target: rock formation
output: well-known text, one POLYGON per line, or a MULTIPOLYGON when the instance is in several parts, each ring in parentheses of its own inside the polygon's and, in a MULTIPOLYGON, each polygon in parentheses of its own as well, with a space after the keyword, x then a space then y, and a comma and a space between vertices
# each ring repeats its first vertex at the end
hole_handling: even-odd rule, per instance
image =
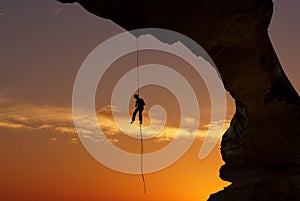
MULTIPOLYGON (((273 4, 271 0, 249 0, 245 1, 237 0, 200 0, 196 1, 186 0, 163 1, 159 0, 131 1, 113 0, 108 1, 78 0, 80 4, 90 12, 98 16, 112 20, 116 23, 128 30, 139 28, 152 27, 164 28, 176 31, 186 35, 199 43, 209 54, 214 61, 221 75, 223 83, 236 102, 236 112, 231 122, 231 126, 222 137, 221 152, 225 164, 220 168, 220 177, 224 180, 232 182, 230 186, 210 197, 208 201, 300 201, 300 195, 300 116, 300 101, 299 96, 288 80, 279 62, 268 35, 268 27, 272 16, 273 4)), ((67 3, 76 2, 73 0, 60 0, 60 2, 67 3)))

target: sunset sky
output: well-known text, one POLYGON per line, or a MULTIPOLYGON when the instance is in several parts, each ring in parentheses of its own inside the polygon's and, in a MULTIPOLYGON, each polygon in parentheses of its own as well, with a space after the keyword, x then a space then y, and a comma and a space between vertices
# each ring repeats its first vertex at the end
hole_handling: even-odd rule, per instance
MULTIPOLYGON (((216 192, 230 184, 219 179, 219 169, 222 164, 219 144, 203 161, 197 157, 209 124, 210 107, 207 91, 201 79, 182 61, 165 53, 153 52, 141 52, 142 64, 154 58, 178 71, 186 77, 196 92, 201 113, 200 125, 196 139, 191 147, 182 158, 172 165, 161 171, 145 175, 147 186, 147 194, 143 195, 143 187, 140 175, 126 174, 109 169, 94 159, 87 151, 79 139, 73 122, 72 109, 72 91, 76 75, 82 63, 90 52, 102 42, 116 34, 122 32, 122 28, 109 21, 90 14, 77 4, 64 5, 52 0, 28 0, 24 1, 0 0, 0 157, 2 161, 0 169, 0 200, 11 201, 53 200, 70 201, 136 201, 205 201, 211 193, 216 192)), ((294 0, 281 1, 275 0, 274 14, 269 31, 272 42, 285 72, 298 92, 300 92, 300 74, 299 63, 300 31, 299 18, 300 1, 294 0)), ((114 63, 99 84, 96 97, 96 108, 99 122, 109 141, 119 148, 134 153, 139 153, 139 141, 123 134, 116 127, 111 115, 110 97, 115 84, 123 73, 112 69, 123 67, 122 71, 132 68, 135 56, 130 54, 114 63)), ((148 111, 151 106, 159 104, 165 107, 168 118, 164 130, 154 138, 145 141, 145 153, 157 151, 166 146, 176 137, 173 133, 177 130, 180 112, 176 99, 168 90, 155 86, 142 87, 142 94, 147 104, 145 112, 145 127, 150 123, 148 111)), ((227 128, 234 111, 234 104, 228 94, 227 116, 224 123, 227 128)), ((128 107, 132 111, 133 101, 128 107)))

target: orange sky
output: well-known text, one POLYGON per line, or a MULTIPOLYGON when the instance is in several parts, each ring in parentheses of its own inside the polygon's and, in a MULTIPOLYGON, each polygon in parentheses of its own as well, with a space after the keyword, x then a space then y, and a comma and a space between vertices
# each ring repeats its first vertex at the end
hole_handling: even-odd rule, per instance
MULTIPOLYGON (((8 0, 3 0, 0 4, 0 23, 1 27, 0 42, 4 48, 0 48, 0 157, 2 161, 0 169, 1 186, 0 193, 0 200, 11 201, 21 200, 26 201, 38 200, 51 201, 55 200, 68 201, 104 200, 109 201, 202 201, 207 200, 209 194, 220 190, 229 183, 220 180, 218 176, 219 167, 223 164, 219 151, 220 147, 216 146, 211 154, 203 160, 198 159, 198 155, 203 139, 203 135, 209 124, 209 102, 204 86, 199 77, 192 77, 193 72, 179 67, 185 64, 170 55, 161 54, 153 52, 149 55, 155 58, 164 57, 160 61, 169 64, 173 62, 172 66, 182 74, 189 78, 190 83, 195 89, 203 117, 200 122, 199 135, 187 153, 174 164, 164 170, 146 175, 147 195, 143 195, 143 188, 140 176, 121 173, 108 169, 91 157, 81 143, 74 128, 71 106, 73 85, 78 69, 85 58, 98 44, 121 30, 118 26, 109 21, 101 19, 89 14, 77 5, 62 5, 53 0, 30 0, 22 3, 16 4, 8 0)), ((300 88, 299 75, 299 41, 300 29, 298 19, 299 2, 292 0, 288 3, 277 1, 270 31, 272 41, 284 68, 298 92, 300 88)), ((108 126, 112 121, 108 107, 110 94, 114 84, 121 74, 117 75, 108 71, 106 79, 102 80, 97 91, 96 106, 100 120, 106 120, 108 126)), ((168 114, 176 116, 178 109, 173 96, 163 89, 151 86, 143 89, 144 97, 148 106, 160 103, 165 106, 168 114), (156 93, 163 94, 171 99, 173 103, 168 106, 165 97, 158 96, 154 99, 156 93)), ((139 150, 139 143, 120 133, 115 135, 111 132, 114 127, 107 127, 107 134, 116 146, 135 152, 139 150)), ((145 152, 150 152, 164 147, 173 139, 172 135, 167 137, 163 133, 159 137, 145 142, 145 152), (166 141, 157 141, 163 137, 166 141)), ((179 119, 167 120, 165 131, 173 131, 179 119)), ((228 112, 226 126, 234 111, 233 101, 228 96, 228 112)), ((147 107, 144 115, 147 117, 147 107)), ((119 65, 116 61, 115 68, 119 65)), ((130 61, 130 55, 126 58, 130 61)))

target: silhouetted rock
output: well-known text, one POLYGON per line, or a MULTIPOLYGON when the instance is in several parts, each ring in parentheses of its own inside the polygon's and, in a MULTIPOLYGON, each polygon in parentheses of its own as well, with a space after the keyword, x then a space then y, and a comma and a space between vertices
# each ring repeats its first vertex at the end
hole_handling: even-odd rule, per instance
MULTIPOLYGON (((163 1, 159 0, 132 1, 114 0, 107 1, 77 0, 80 4, 90 12, 98 16, 110 19, 128 30, 147 27, 155 27, 169 29, 179 32, 188 36, 199 43, 207 51, 214 61, 221 75, 225 87, 236 101, 236 112, 231 122, 231 126, 223 136, 221 149, 222 157, 225 162, 220 171, 220 178, 233 183, 223 191, 211 195, 208 201, 282 201, 286 200, 291 201, 300 200, 299 188, 300 184, 300 125, 300 101, 299 96, 288 80, 279 62, 268 35, 268 27, 272 16, 273 4, 271 0, 249 0, 245 1, 237 0, 200 0, 196 1, 188 0, 163 1)), ((62 2, 74 2, 76 1, 60 0, 62 2)))

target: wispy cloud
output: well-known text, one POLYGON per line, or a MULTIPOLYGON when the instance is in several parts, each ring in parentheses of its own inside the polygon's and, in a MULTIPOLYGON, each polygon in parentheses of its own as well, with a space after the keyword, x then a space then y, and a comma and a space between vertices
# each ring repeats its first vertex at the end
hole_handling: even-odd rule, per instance
POLYGON ((78 144, 79 143, 79 139, 77 138, 71 138, 69 142, 67 143, 72 144, 78 144))
POLYGON ((58 8, 54 8, 51 10, 55 13, 60 13, 64 11, 66 9, 62 8, 56 7, 58 8))
POLYGON ((26 126, 22 125, 23 124, 8 122, 3 121, 1 122, 0 120, 0 127, 13 128, 26 128, 26 126))
MULTIPOLYGON (((77 134, 74 124, 72 110, 70 107, 65 107, 50 105, 34 105, 18 103, 2 97, 0 100, 0 127, 15 129, 51 130, 58 133, 65 134, 77 134)), ((93 121, 90 116, 84 117, 80 120, 83 126, 77 129, 87 137, 97 140, 107 140, 113 143, 118 143, 120 135, 123 135, 122 129, 118 127, 115 121, 112 117, 112 111, 118 112, 118 108, 108 105, 107 106, 100 108, 97 112, 98 121, 93 121), (99 137, 97 133, 99 125, 107 138, 99 137)), ((144 126, 151 126, 152 129, 143 129, 143 136, 149 137, 159 142, 165 142, 172 141, 175 137, 185 138, 190 137, 195 130, 191 130, 191 125, 196 123, 194 118, 188 117, 182 120, 182 123, 180 130, 177 125, 165 125, 162 120, 152 118, 151 120, 146 120, 144 126)), ((128 127, 127 131, 130 135, 138 138, 139 133, 137 132, 138 126, 133 125, 129 125, 130 120, 128 115, 127 117, 120 117, 119 126, 128 127)), ((212 122, 212 123, 202 126, 196 131, 196 136, 203 138, 207 135, 208 128, 214 129, 220 122, 212 122)), ((229 121, 225 121, 223 132, 229 127, 229 121)), ((78 138, 72 138, 71 143, 78 143, 78 138)), ((51 141, 56 141, 58 138, 52 138, 51 141)), ((219 137, 219 133, 215 133, 215 137, 219 137)), ((214 135, 214 131, 209 134, 214 135)))
POLYGON ((76 133, 75 129, 73 125, 73 120, 71 110, 72 109, 63 107, 47 105, 34 105, 24 104, 13 102, 10 105, 6 100, 5 103, 1 104, 0 111, 0 127, 10 128, 14 128, 16 129, 20 128, 29 129, 51 129, 60 133, 69 134, 74 134, 76 133))
MULTIPOLYGON (((193 124, 197 123, 195 119, 191 117, 183 118, 183 122, 180 129, 175 125, 167 125, 169 126, 164 125, 162 130, 157 133, 152 133, 161 129, 155 128, 155 125, 158 127, 164 123, 162 120, 156 119, 151 119, 151 122, 154 126, 151 127, 154 129, 143 129, 143 136, 153 136, 158 142, 162 142, 171 141, 177 137, 184 138, 191 137, 193 132, 196 130, 192 130, 191 128, 193 124)), ((112 141, 118 141, 118 136, 121 132, 111 115, 111 106, 106 106, 98 111, 98 118, 102 129, 105 133, 112 141)), ((229 120, 222 120, 203 125, 196 131, 196 138, 197 137, 203 138, 207 136, 209 128, 211 132, 209 133, 211 138, 219 138, 220 134, 218 126, 223 125, 222 134, 228 129, 230 122, 229 120)), ((128 129, 129 121, 129 117, 121 117, 118 125, 127 128, 126 130, 130 136, 134 136, 139 137, 139 134, 135 128, 134 129, 135 125, 131 125, 128 129)), ((90 125, 87 118, 84 125, 90 125)), ((147 121, 145 126, 151 126, 147 124, 147 123, 151 123, 147 121)), ((117 107, 112 109, 117 110, 117 107)))

